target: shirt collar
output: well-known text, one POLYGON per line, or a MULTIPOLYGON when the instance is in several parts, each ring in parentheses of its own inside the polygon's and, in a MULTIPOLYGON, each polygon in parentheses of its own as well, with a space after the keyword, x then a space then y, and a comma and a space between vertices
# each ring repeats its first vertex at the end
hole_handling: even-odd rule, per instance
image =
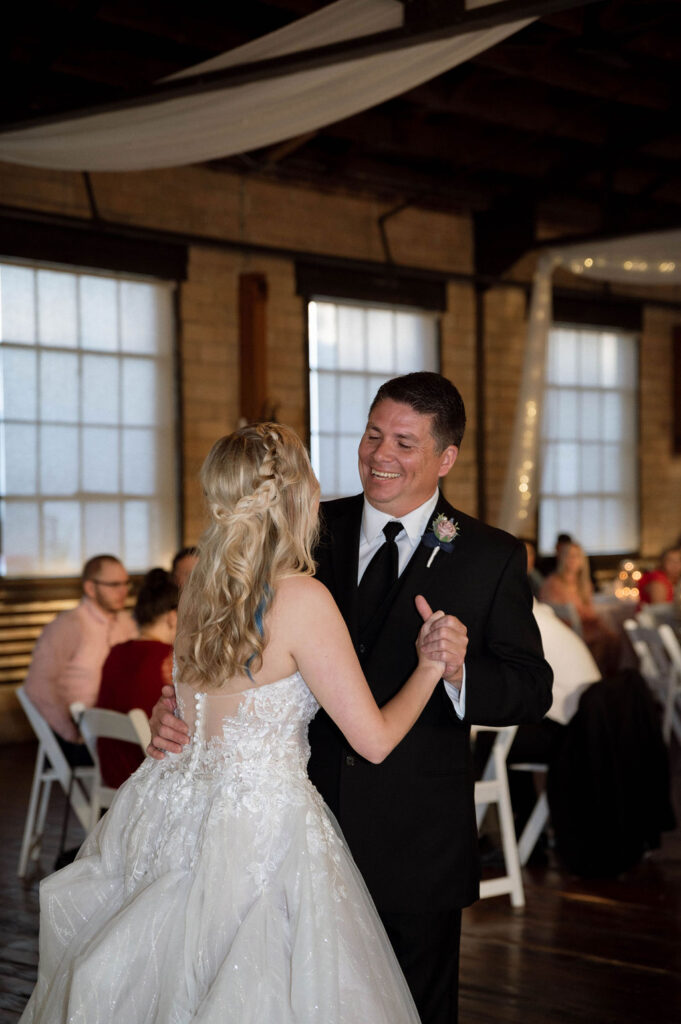
POLYGON ((108 625, 116 621, 118 617, 115 613, 111 616, 106 614, 94 601, 84 594, 81 600, 81 604, 88 613, 100 623, 108 625))
MULTIPOLYGON (((439 499, 439 489, 436 490, 432 497, 415 509, 399 518, 413 547, 420 540, 427 527, 428 522, 436 507, 439 499)), ((362 521, 362 541, 369 544, 375 541, 382 532, 387 522, 395 520, 395 517, 377 509, 368 502, 365 497, 364 502, 362 521)))

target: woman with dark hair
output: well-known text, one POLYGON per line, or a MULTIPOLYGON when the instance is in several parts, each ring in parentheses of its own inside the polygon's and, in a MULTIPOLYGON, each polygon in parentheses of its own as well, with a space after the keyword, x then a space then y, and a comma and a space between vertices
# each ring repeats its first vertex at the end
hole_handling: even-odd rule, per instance
MULTIPOLYGON (((177 585, 168 573, 160 568, 154 568, 146 576, 139 592, 133 615, 139 627, 139 637, 113 647, 103 667, 97 707, 126 713, 134 708, 142 708, 149 716, 164 683, 169 682, 172 674, 172 654, 176 631, 179 594, 177 585)), ((103 781, 107 786, 118 787, 139 767, 144 757, 143 751, 134 744, 108 739, 99 739, 98 750, 103 781)))

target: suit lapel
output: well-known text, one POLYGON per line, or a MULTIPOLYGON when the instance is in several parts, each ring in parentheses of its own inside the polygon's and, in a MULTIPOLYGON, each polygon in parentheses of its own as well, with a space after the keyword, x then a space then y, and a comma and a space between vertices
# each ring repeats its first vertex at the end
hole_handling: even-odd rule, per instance
MULTIPOLYGON (((428 547, 421 541, 414 551, 398 581, 391 609, 376 639, 375 646, 379 646, 383 639, 385 633, 390 631, 391 613, 397 611, 406 604, 412 607, 415 595, 422 593, 427 597, 433 588, 433 584, 440 584, 446 581, 451 586, 452 573, 456 571, 457 539, 451 552, 439 551, 428 569, 427 564, 434 549, 428 547)), ((457 518, 456 510, 440 495, 433 518, 442 513, 456 522, 457 518)), ((432 519, 427 525, 426 532, 431 528, 432 519)))
POLYGON ((337 604, 348 627, 353 643, 357 640, 357 581, 361 524, 363 504, 363 495, 359 495, 344 515, 340 517, 333 523, 332 532, 331 558, 335 584, 333 593, 337 604))

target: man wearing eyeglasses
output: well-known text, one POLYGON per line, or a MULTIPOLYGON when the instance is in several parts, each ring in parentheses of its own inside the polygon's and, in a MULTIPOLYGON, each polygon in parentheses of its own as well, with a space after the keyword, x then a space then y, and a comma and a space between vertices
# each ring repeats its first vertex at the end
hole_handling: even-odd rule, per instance
POLYGON ((99 691, 102 667, 112 646, 132 638, 138 633, 133 618, 124 608, 130 588, 130 580, 124 567, 116 556, 106 554, 93 557, 86 562, 82 572, 83 597, 76 608, 60 613, 43 631, 36 645, 24 686, 27 695, 50 725, 71 765, 91 763, 69 711, 70 704, 80 700, 87 708, 95 705, 99 691))

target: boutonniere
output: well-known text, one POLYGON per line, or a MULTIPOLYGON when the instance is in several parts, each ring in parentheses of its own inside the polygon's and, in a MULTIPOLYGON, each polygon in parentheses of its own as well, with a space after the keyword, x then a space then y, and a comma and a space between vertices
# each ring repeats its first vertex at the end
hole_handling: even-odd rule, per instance
POLYGON ((438 552, 442 549, 450 554, 454 545, 454 541, 459 534, 459 525, 442 513, 435 517, 431 525, 431 530, 423 536, 423 544, 433 549, 426 564, 429 569, 438 552))

